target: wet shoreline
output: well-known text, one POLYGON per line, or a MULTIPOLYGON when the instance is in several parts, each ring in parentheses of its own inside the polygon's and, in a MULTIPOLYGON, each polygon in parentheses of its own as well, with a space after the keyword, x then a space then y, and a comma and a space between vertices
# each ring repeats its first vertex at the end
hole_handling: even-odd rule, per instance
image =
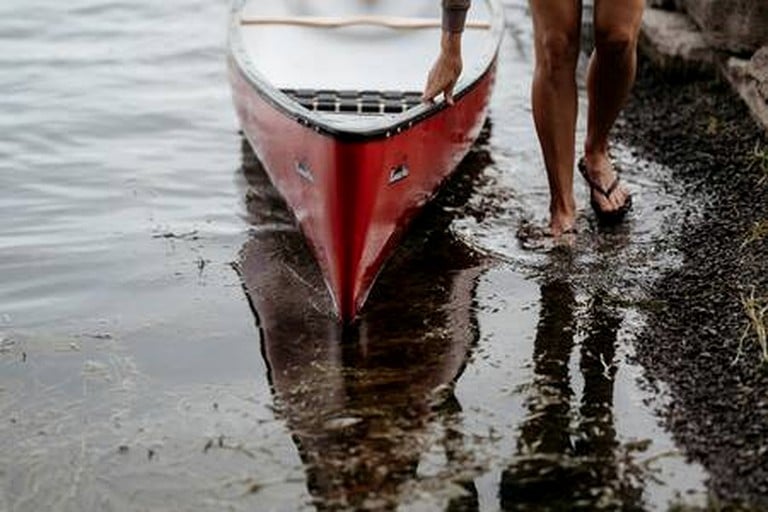
POLYGON ((710 472, 712 493, 721 499, 761 509, 768 506, 768 373, 754 334, 750 332, 739 350, 748 320, 740 300, 753 292, 759 297, 768 294, 768 238, 749 240, 753 226, 768 219, 768 189, 760 162, 755 160, 755 149, 765 148, 768 141, 742 104, 726 85, 706 80, 669 84, 646 65, 642 70, 632 98, 618 130, 620 138, 671 168, 675 180, 683 185, 686 197, 678 235, 671 238, 671 245, 684 254, 681 268, 663 275, 650 296, 661 305, 651 312, 648 330, 637 341, 638 358, 651 377, 669 386, 672 399, 663 414, 669 427, 690 456, 702 462, 710 472), (694 212, 688 204, 699 204, 694 212))
MULTIPOLYGON (((595 282, 590 276, 595 264, 582 262, 566 248, 537 254, 541 261, 535 266, 506 263, 455 238, 450 227, 459 217, 479 215, 470 202, 489 164, 489 124, 482 139, 433 203, 420 215, 381 276, 352 336, 339 330, 322 280, 298 232, 267 221, 280 235, 259 232, 245 245, 238 268, 257 321, 279 417, 289 424, 304 462, 311 501, 318 509, 377 510, 401 506, 432 510, 469 510, 488 509, 529 510, 545 507, 591 510, 596 508, 631 510, 663 509, 664 500, 700 504, 698 470, 684 462, 655 430, 655 418, 637 396, 642 372, 628 364, 630 334, 643 322, 632 318, 633 305, 617 301, 607 282, 627 277, 620 268, 595 282), (646 496, 659 474, 666 482, 646 496), (280 289, 281 301, 270 300, 280 289)), ((266 207, 271 188, 256 159, 244 148, 245 171, 252 193, 248 211, 263 224, 265 212, 290 222, 282 210, 266 207)), ((598 266, 611 264, 612 249, 604 247, 598 266)))
MULTIPOLYGON (((749 244, 744 252, 725 242, 766 212, 738 207, 742 200, 764 205, 743 160, 755 138, 743 110, 709 83, 667 87, 644 71, 613 148, 637 201, 629 221, 615 229, 602 229, 586 207, 580 213, 578 243, 570 250, 525 250, 514 236, 521 223, 546 220, 547 187, 528 105, 532 56, 530 20, 524 0, 505 1, 508 23, 490 117, 481 139, 436 200, 419 216, 373 291, 355 337, 341 336, 332 315, 327 293, 292 217, 238 134, 225 78, 223 45, 227 6, 202 2, 111 6, 80 0, 74 6, 51 3, 45 9, 0 6, 0 30, 35 30, 37 39, 15 39, 13 55, 1 61, 0 89, 15 92, 2 100, 20 116, 6 118, 0 193, 1 235, 0 358, 0 510, 324 510, 536 510, 548 507, 619 510, 702 510, 716 501, 762 503, 764 423, 751 421, 762 410, 765 384, 749 344, 736 371, 728 364, 743 323, 737 295, 751 285, 765 289, 764 242, 749 244), (70 56, 63 64, 44 58, 51 47, 70 56), (706 341, 706 358, 690 339, 706 341), (174 84, 184 84, 184 94, 168 94, 174 84), (101 48, 105 31, 114 46, 101 48), (73 19, 66 31, 55 20, 73 19), (37 86, 18 89, 20 79, 37 86)), ((577 187, 578 202, 587 205, 586 187, 577 187)), ((584 137, 583 90, 578 138, 584 137)))

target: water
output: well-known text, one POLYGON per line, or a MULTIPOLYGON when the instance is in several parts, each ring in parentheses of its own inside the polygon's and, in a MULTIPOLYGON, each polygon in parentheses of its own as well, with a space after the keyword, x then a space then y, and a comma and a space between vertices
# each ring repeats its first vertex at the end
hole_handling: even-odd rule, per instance
POLYGON ((661 242, 673 227, 678 196, 664 168, 635 154, 631 147, 616 148, 638 205, 629 224, 608 233, 597 229, 584 213, 578 245, 570 251, 524 250, 513 236, 522 219, 544 220, 547 190, 528 105, 531 64, 530 23, 523 0, 507 1, 508 26, 489 126, 455 180, 419 220, 373 292, 359 332, 340 333, 328 316, 328 298, 293 222, 238 133, 225 76, 226 2, 38 2, 33 5, 13 0, 0 7, 0 128, 0 510, 293 510, 344 506, 407 510, 534 509, 545 506, 665 510, 671 503, 702 504, 706 499, 706 473, 685 460, 654 414, 664 400, 643 383, 643 370, 631 363, 634 339, 643 326, 645 289, 659 272, 678 263, 661 242))

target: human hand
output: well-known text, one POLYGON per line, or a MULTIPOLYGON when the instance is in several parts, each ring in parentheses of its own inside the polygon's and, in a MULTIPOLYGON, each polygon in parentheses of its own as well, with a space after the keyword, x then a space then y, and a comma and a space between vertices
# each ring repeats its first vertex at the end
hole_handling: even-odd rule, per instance
POLYGON ((426 86, 422 97, 423 101, 433 101, 435 97, 442 93, 447 104, 454 105, 454 100, 453 95, 454 89, 462 70, 461 43, 461 33, 454 33, 444 32, 441 43, 441 52, 429 73, 426 86))

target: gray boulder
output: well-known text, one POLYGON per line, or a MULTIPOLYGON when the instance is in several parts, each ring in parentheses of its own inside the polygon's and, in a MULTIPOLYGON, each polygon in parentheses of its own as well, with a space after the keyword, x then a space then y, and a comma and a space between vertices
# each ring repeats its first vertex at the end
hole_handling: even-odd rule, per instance
POLYGON ((726 77, 748 106, 754 118, 768 131, 768 47, 763 47, 752 56, 749 60, 736 57, 731 57, 722 63, 722 70, 726 77))
POLYGON ((758 90, 764 101, 768 102, 768 46, 764 46, 754 54, 750 60, 748 67, 748 73, 755 82, 757 90, 758 90))
POLYGON ((733 53, 750 54, 762 46, 768 44, 768 0, 683 0, 684 9, 701 29, 707 42, 715 48, 733 53))
POLYGON ((694 23, 684 14, 660 9, 650 8, 645 10, 640 35, 640 49, 655 66, 667 75, 685 78, 698 75, 715 75, 715 55, 694 23))

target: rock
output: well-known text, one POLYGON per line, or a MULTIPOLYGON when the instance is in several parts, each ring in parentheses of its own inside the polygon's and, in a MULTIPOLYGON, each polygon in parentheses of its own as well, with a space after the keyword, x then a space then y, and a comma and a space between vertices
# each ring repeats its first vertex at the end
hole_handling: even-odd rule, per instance
POLYGON ((751 53, 760 47, 768 44, 768 3, 764 0, 683 0, 683 6, 685 10, 703 32, 705 38, 710 45, 717 49, 737 53, 751 53))
POLYGON ((768 48, 763 48, 749 60, 732 57, 721 64, 721 71, 748 106, 752 115, 759 124, 768 132, 768 48))
POLYGON ((343 417, 329 420, 325 422, 324 427, 328 430, 343 430, 358 424, 363 421, 361 418, 353 417, 343 417))
POLYGON ((694 75, 713 75, 715 68, 715 56, 702 34, 688 17, 682 13, 650 8, 645 11, 642 24, 639 43, 641 51, 645 54, 654 65, 666 74, 682 77, 686 77, 694 75))
POLYGON ((764 101, 768 101, 768 44, 755 53, 750 60, 748 67, 748 72, 751 78, 756 81, 756 86, 764 101))

